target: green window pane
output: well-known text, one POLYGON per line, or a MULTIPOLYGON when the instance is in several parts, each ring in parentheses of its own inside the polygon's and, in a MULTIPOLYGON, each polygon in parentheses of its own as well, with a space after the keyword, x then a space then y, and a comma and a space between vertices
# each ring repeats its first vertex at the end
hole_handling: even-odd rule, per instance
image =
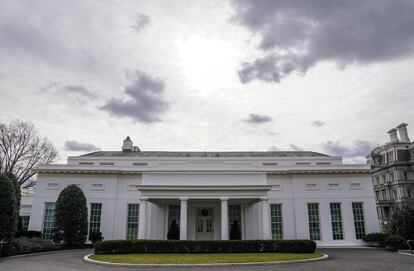
POLYGON ((358 240, 362 239, 365 235, 366 234, 365 229, 364 213, 363 208, 363 203, 361 202, 354 202, 352 203, 352 207, 353 213, 354 223, 356 238, 358 240))
POLYGON ((139 218, 139 204, 128 204, 128 208, 127 225, 127 239, 130 240, 136 240, 138 236, 139 218))
POLYGON ((341 204, 339 203, 330 203, 330 207, 331 219, 332 226, 333 240, 342 240, 344 239, 343 230, 342 219, 341 208, 341 204))
POLYGON ((102 205, 101 203, 91 203, 90 219, 89 228, 89 232, 100 232, 101 219, 102 205))
POLYGON ((20 216, 20 219, 22 231, 27 231, 28 229, 29 222, 30 218, 30 216, 20 216))
POLYGON ((310 239, 313 240, 321 240, 320 227, 319 208, 319 203, 308 203, 308 213, 309 227, 310 239))
POLYGON ((280 204, 272 204, 270 205, 271 217, 271 225, 272 239, 276 240, 280 240, 283 239, 283 230, 282 211, 282 205, 280 204))
POLYGON ((42 234, 42 238, 47 239, 47 240, 50 239, 52 231, 53 231, 54 224, 55 218, 55 203, 47 202, 45 204, 45 209, 43 227, 42 234))

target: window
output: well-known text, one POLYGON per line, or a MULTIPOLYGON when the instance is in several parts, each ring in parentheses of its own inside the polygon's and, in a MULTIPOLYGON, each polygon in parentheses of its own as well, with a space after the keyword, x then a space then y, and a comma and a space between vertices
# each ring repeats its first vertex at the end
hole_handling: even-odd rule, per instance
POLYGON ((309 183, 305 184, 305 189, 308 190, 317 190, 319 189, 318 184, 314 183, 309 183))
POLYGON ((356 238, 358 240, 362 239, 365 235, 365 223, 364 218, 363 203, 361 202, 353 202, 352 205, 353 214, 355 230, 356 238))
POLYGON ((270 205, 271 211, 271 225, 272 239, 275 240, 279 240, 283 239, 283 231, 282 212, 282 205, 280 204, 272 204, 270 205))
POLYGON ((180 206, 178 205, 170 205, 169 207, 169 211, 168 226, 169 224, 169 227, 174 219, 179 228, 180 222, 180 206))
POLYGON ((351 182, 353 183, 350 183, 349 189, 354 190, 358 190, 362 189, 361 183, 351 182))
POLYGON ((379 185, 380 183, 380 179, 378 175, 376 178, 375 176, 375 184, 373 185, 379 185))
POLYGON ((127 225, 127 240, 136 240, 138 236, 139 218, 139 204, 128 204, 128 208, 127 225))
POLYGON ((104 190, 104 184, 102 183, 93 183, 91 187, 91 190, 95 190, 93 191, 100 190, 104 190))
POLYGON ((379 201, 380 200, 380 196, 379 191, 375 191, 375 195, 376 201, 379 201))
POLYGON ((389 163, 393 161, 394 159, 393 160, 394 156, 393 158, 393 152, 388 152, 387 155, 387 163, 389 163))
POLYGON ((110 166, 115 164, 112 162, 101 162, 98 164, 103 165, 110 166))
POLYGON ((339 183, 329 183, 328 185, 328 189, 331 190, 339 190, 340 188, 340 187, 339 183))
POLYGON ((315 164, 320 165, 331 165, 331 162, 318 162, 315 164))
POLYGON ((319 203, 308 203, 308 213, 309 227, 310 239, 313 240, 321 240, 320 229, 319 207, 319 203))
POLYGON ((276 166, 279 164, 275 162, 265 162, 261 164, 264 166, 276 166))
POLYGON ((341 209, 341 203, 330 203, 330 207, 331 217, 332 226, 333 240, 342 240, 344 239, 343 232, 342 220, 341 209))
POLYGON ((387 200, 387 194, 385 189, 384 189, 380 192, 382 192, 382 200, 387 200))
MULTIPOLYGON (((229 233, 230 235, 230 230, 235 220, 238 224, 241 231, 241 206, 239 205, 229 205, 229 233)), ((241 239, 241 237, 237 239, 241 239)))
POLYGON ((100 232, 101 218, 102 204, 100 203, 91 203, 90 219, 89 232, 100 232))
POLYGON ((55 203, 47 202, 45 204, 45 209, 43 227, 42 234, 42 238, 46 239, 50 239, 52 231, 54 226, 55 216, 55 203))
POLYGON ((310 165, 310 162, 296 162, 296 165, 310 165))
POLYGON ((56 190, 60 189, 60 187, 59 183, 54 182, 52 183, 48 183, 47 185, 47 189, 50 190, 56 190))
POLYGON ((138 163, 133 163, 133 166, 146 166, 149 164, 147 163, 140 163, 136 162, 138 163))
POLYGON ((95 163, 91 162, 80 162, 77 164, 82 165, 92 165, 95 163))
POLYGON ((30 216, 20 216, 20 220, 21 226, 22 231, 27 231, 28 229, 29 222, 30 216))

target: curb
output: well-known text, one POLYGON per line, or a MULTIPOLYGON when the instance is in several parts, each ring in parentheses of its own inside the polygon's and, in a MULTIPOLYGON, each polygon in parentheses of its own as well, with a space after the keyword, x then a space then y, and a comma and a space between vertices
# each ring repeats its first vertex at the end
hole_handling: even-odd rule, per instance
POLYGON ((54 254, 66 252, 70 252, 86 250, 92 250, 93 248, 89 249, 68 249, 64 250, 48 251, 35 253, 23 254, 10 256, 2 257, 0 259, 2 260, 6 260, 16 258, 20 258, 34 256, 38 256, 50 254, 54 254))
POLYGON ((139 264, 117 263, 113 263, 101 261, 93 260, 88 257, 94 254, 89 254, 83 257, 83 261, 86 263, 100 265, 108 266, 129 267, 158 268, 162 267, 165 268, 188 267, 217 267, 240 266, 263 266, 283 264, 288 264, 310 262, 326 260, 330 257, 326 254, 323 254, 321 257, 309 259, 295 260, 284 261, 264 262, 259 262, 237 263, 229 263, 207 264, 139 264))
POLYGON ((414 257, 414 254, 403 252, 397 252, 396 254, 407 256, 414 257))

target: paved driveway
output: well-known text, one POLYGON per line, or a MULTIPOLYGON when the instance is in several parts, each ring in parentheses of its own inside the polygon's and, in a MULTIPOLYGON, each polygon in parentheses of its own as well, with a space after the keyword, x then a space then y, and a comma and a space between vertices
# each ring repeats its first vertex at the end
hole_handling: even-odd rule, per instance
MULTIPOLYGON (((272 270, 283 271, 326 271, 341 271, 346 270, 371 271, 405 271, 414 270, 414 257, 400 255, 387 251, 382 250, 360 249, 321 249, 321 251, 329 255, 331 259, 324 261, 308 263, 285 264, 269 266, 247 267, 229 267, 207 268, 181 268, 185 270, 201 270, 205 271, 214 270, 235 270, 240 271, 249 270, 268 271, 272 270)), ((0 262, 0 271, 69 271, 80 270, 84 271, 91 270, 101 271, 112 270, 133 270, 137 268, 108 267, 84 263, 81 258, 92 251, 88 250, 80 250, 78 251, 70 251, 50 254, 16 258, 5 259, 4 262, 0 262)), ((176 269, 164 268, 159 269, 151 268, 147 269, 139 268, 139 270, 161 270, 165 271, 174 270, 180 270, 180 268, 176 269)))

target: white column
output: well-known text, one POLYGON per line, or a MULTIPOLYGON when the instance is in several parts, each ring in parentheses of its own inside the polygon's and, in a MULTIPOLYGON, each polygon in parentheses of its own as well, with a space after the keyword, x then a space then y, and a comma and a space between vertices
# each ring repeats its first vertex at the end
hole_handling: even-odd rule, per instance
POLYGON ((270 210, 268 198, 261 198, 262 214, 262 239, 266 240, 271 239, 270 219, 270 210))
POLYGON ((147 207, 147 199, 142 198, 141 200, 140 198, 139 209, 139 220, 138 235, 138 239, 146 239, 146 225, 147 207))
POLYGON ((228 198, 221 198, 221 240, 228 240, 229 238, 229 231, 228 226, 229 222, 228 213, 228 198))
POLYGON ((181 201, 180 208, 180 240, 187 240, 187 205, 188 198, 180 198, 180 203, 181 201))

